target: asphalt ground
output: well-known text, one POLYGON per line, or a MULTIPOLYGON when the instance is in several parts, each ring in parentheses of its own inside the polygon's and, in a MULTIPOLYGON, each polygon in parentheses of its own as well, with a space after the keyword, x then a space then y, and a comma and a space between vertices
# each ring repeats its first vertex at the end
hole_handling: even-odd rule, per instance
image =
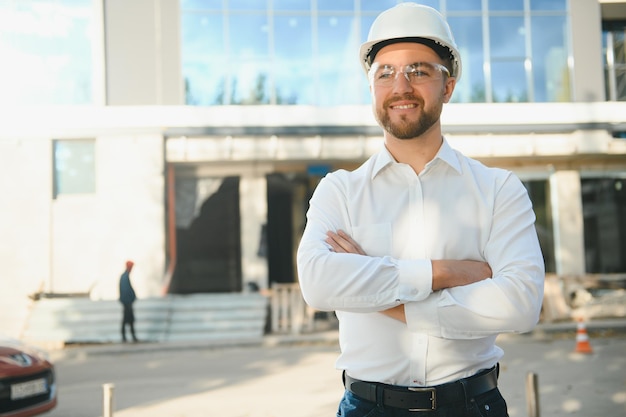
MULTIPOLYGON (((102 383, 114 383, 114 417, 311 417, 334 416, 343 391, 339 373, 333 366, 338 353, 336 330, 305 335, 268 335, 261 344, 208 346, 204 343, 148 343, 69 346, 51 353, 59 374, 59 406, 47 417, 102 417, 102 383), (99 379, 90 377, 92 373, 100 375, 99 379)), ((501 364, 500 388, 508 403, 510 417, 529 417, 527 379, 534 376, 537 383, 540 416, 626 417, 626 322, 622 319, 587 323, 591 354, 576 353, 576 323, 541 325, 531 334, 501 336, 497 342, 506 352, 501 364)))

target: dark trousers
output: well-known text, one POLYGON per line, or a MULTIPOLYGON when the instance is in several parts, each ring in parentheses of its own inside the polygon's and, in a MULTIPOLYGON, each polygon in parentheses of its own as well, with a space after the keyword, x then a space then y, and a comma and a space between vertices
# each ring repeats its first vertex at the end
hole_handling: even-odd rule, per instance
POLYGON ((412 411, 405 409, 397 408, 384 405, 382 397, 376 402, 364 400, 348 390, 346 390, 338 408, 337 417, 417 417, 421 416, 426 417, 508 417, 507 405, 498 388, 492 390, 471 398, 460 398, 456 401, 445 404, 437 404, 436 410, 420 411, 412 411))
POLYGON ((351 392, 346 391, 338 409, 337 417, 416 417, 420 416, 429 417, 508 417, 506 402, 497 388, 486 393, 469 400, 468 402, 462 401, 439 406, 433 411, 412 411, 380 405, 359 398, 351 392))
POLYGON ((132 304, 123 304, 123 317, 122 321, 121 330, 122 340, 125 341, 127 340, 126 335, 126 325, 129 324, 131 335, 134 342, 138 340, 135 334, 134 325, 134 313, 132 304))

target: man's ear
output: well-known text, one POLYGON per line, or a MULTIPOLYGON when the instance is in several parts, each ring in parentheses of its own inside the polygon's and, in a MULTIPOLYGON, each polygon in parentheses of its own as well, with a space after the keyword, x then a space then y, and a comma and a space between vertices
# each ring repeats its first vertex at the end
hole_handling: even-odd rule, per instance
POLYGON ((448 103, 450 100, 456 84, 456 78, 452 77, 447 77, 444 84, 444 91, 443 93, 444 103, 448 103))

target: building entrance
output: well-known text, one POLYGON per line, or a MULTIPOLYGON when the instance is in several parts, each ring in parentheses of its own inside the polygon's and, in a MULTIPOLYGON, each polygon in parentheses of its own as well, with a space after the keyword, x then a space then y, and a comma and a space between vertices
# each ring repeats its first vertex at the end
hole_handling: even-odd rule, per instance
MULTIPOLYGON (((173 183, 174 192, 175 228, 169 228, 170 234, 175 230, 174 242, 175 250, 169 252, 170 261, 175 260, 167 292, 178 294, 228 292, 242 292, 245 284, 244 267, 246 250, 243 245, 250 245, 251 237, 245 234, 244 223, 255 217, 242 212, 246 196, 241 194, 240 176, 218 177, 203 177, 199 175, 186 175, 180 171, 173 183)), ((303 173, 273 173, 265 176, 266 195, 260 194, 259 206, 266 206, 268 212, 258 220, 259 239, 254 238, 252 255, 255 262, 267 263, 267 279, 257 283, 270 286, 274 283, 288 283, 297 282, 297 273, 295 265, 296 252, 300 237, 304 229, 306 209, 311 191, 308 176, 303 173)))
POLYGON ((224 292, 239 292, 242 288, 242 283, 239 193, 239 177, 211 178, 199 178, 177 178, 175 183, 176 237, 176 261, 168 292, 179 294, 224 292))

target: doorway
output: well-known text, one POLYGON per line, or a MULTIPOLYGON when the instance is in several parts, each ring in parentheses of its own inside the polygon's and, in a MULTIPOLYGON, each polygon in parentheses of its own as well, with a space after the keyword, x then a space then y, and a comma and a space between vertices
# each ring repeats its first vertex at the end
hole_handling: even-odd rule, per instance
POLYGON ((221 178, 210 178, 188 177, 176 178, 175 184, 176 218, 176 263, 169 286, 168 293, 180 294, 228 292, 240 292, 242 288, 242 281, 239 194, 239 177, 233 176, 221 178))

